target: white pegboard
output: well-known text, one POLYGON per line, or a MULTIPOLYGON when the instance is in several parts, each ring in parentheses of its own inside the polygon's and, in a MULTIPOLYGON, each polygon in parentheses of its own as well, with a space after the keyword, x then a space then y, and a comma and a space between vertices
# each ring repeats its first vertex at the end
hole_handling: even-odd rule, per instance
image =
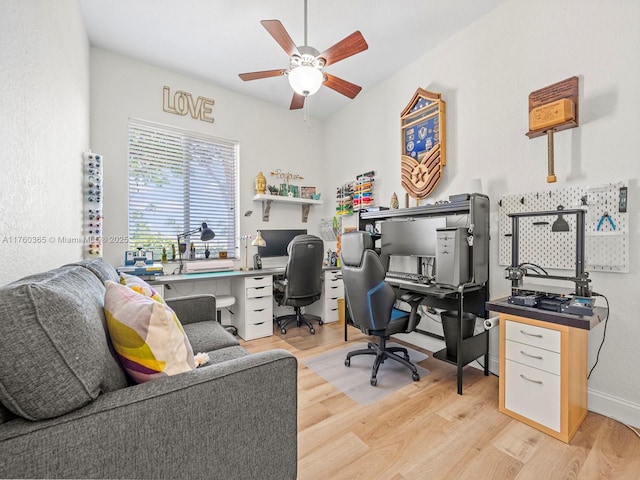
MULTIPOLYGON (((585 256, 587 270, 614 272, 629 272, 628 216, 627 212, 619 212, 620 188, 628 186, 623 181, 618 183, 589 187, 570 187, 561 189, 503 196, 499 203, 499 265, 510 265, 512 241, 511 235, 512 221, 508 215, 512 213, 546 211, 556 211, 560 205, 566 209, 585 209, 585 256)), ((519 219, 519 261, 534 263, 546 268, 575 270, 576 215, 564 215, 563 219, 569 224, 569 232, 552 232, 552 225, 559 218, 555 216, 523 217, 519 219)))

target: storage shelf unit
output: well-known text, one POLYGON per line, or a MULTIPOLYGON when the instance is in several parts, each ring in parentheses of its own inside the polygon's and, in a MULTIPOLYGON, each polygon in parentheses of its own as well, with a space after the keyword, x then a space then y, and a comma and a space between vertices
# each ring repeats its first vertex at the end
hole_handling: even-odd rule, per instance
POLYGON ((344 287, 341 273, 339 269, 332 270, 328 269, 323 272, 324 280, 322 298, 318 301, 312 304, 307 307, 307 312, 311 314, 320 316, 324 323, 329 323, 339 321, 339 313, 338 300, 344 297, 344 287))
POLYGON ((268 275, 234 278, 231 284, 232 295, 238 300, 231 309, 233 314, 231 318, 233 326, 237 327, 238 335, 245 340, 250 340, 273 335, 273 301, 272 294, 273 275, 268 275))
MULTIPOLYGON (((428 298, 428 303, 431 307, 458 311, 458 329, 457 358, 448 357, 446 349, 434 353, 434 358, 457 365, 457 392, 462 395, 462 367, 484 355, 484 374, 489 375, 488 364, 489 337, 487 330, 466 339, 462 339, 462 312, 468 312, 482 318, 488 317, 485 305, 489 298, 489 198, 483 194, 473 193, 453 196, 449 203, 420 206, 408 208, 359 212, 359 230, 367 230, 367 224, 370 231, 375 231, 375 223, 382 220, 405 218, 432 217, 438 216, 453 217, 451 221, 457 226, 465 226, 473 241, 470 251, 470 281, 445 294, 435 288, 432 292, 418 284, 414 290, 409 286, 401 286, 397 288, 423 294, 428 298)), ((416 330, 420 333, 434 335, 427 332, 416 330)))
POLYGON ((566 443, 570 441, 587 414, 587 330, 500 313, 500 359, 499 410, 507 415, 546 433, 566 443))

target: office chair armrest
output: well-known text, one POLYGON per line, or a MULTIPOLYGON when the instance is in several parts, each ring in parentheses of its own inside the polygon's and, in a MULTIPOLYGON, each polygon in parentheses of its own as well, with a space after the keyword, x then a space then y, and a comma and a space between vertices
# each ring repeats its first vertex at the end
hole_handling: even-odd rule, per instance
POLYGON ((420 321, 420 317, 417 312, 418 308, 421 304, 425 297, 422 295, 414 293, 404 293, 400 298, 400 300, 410 305, 411 309, 409 321, 407 327, 407 331, 410 332, 414 331, 420 321))

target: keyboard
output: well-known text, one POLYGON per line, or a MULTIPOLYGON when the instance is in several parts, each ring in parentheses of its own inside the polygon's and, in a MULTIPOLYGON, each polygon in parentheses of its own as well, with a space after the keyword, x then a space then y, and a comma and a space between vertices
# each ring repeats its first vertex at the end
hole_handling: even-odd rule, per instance
POLYGON ((429 283, 429 279, 421 274, 404 272, 392 271, 388 271, 385 276, 391 279, 397 279, 411 282, 420 283, 429 283))

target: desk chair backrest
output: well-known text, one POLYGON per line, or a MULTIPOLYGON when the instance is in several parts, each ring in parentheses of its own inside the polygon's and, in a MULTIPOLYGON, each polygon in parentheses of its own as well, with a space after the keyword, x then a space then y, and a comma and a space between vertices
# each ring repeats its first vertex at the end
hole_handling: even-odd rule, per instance
POLYGON ((298 235, 288 245, 289 258, 285 270, 285 278, 287 282, 284 296, 286 305, 294 306, 306 306, 320 299, 322 290, 322 268, 324 243, 319 237, 312 235, 298 235))
POLYGON ((342 236, 341 249, 341 269, 346 298, 353 321, 365 334, 371 334, 385 330, 392 317, 392 310, 396 297, 392 287, 384 281, 386 273, 382 261, 376 252, 372 249, 373 243, 369 233, 361 231, 347 233, 342 236))

